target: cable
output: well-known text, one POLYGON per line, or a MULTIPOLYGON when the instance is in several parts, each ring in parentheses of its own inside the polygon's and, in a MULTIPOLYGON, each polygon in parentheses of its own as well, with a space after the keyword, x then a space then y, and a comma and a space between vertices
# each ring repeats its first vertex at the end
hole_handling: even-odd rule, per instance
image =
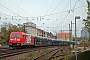
MULTIPOLYGON (((64 12, 68 5, 70 1, 69 1, 63 11, 61 15, 60 14, 60 18, 61 16, 64 12)), ((71 10, 67 10, 67 12, 69 11, 71 10)), ((59 18, 58 17, 58 19, 59 19, 59 18)))
MULTIPOLYGON (((87 5, 82 5, 84 6, 81 6, 74 8, 64 11, 52 14, 48 15, 40 16, 37 17, 42 17, 54 15, 66 12, 72 11, 73 13, 73 10, 84 7, 85 6, 87 5)), ((36 17, 27 17, 30 18, 38 18, 36 17)))
MULTIPOLYGON (((62 13, 64 13, 65 11, 64 10, 65 10, 69 3, 69 1, 65 8, 62 13)), ((44 23, 47 21, 46 19, 44 23)), ((62 15, 61 13, 60 17, 62 15)), ((60 4, 62 1, 59 3, 60 4)), ((66 13, 67 12, 68 12, 67 10, 66 13)), ((59 5, 58 4, 58 6, 59 6, 59 5)), ((57 26, 58 28, 58 25, 57 26)))
POLYGON ((1 6, 13 13, 24 19, 26 18, 24 18, 18 14, 14 12, 6 7, 0 4, 1 6))
POLYGON ((79 1, 82 1, 83 4, 86 4, 81 0, 79 1))
MULTIPOLYGON (((19 18, 13 17, 9 15, 9 16, 5 14, 3 14, 3 15, 1 14, 1 17, 0 18, 1 18, 2 22, 6 22, 6 20, 9 20, 7 22, 12 22, 13 24, 18 24, 21 23, 21 21, 22 19, 19 18), (10 16, 10 17, 9 17, 10 16), (16 22, 15 21, 16 21, 16 22), (18 23, 17 23, 18 22, 18 23)), ((24 22, 22 21, 22 22, 24 22)))
MULTIPOLYGON (((87 6, 85 5, 78 7, 75 8, 76 2, 73 8, 75 9, 73 9, 69 10, 73 12, 74 15, 74 10, 82 7, 87 6)), ((67 14, 65 18, 62 20, 66 20, 64 19, 69 15, 67 14)), ((63 21, 60 23, 61 24, 63 21)))
POLYGON ((65 19, 68 15, 69 14, 69 12, 61 22, 59 25, 61 25, 61 24, 65 19))
MULTIPOLYGON (((76 9, 84 6, 81 6, 73 9, 74 11, 76 9)), ((68 12, 68 10, 67 11, 60 12, 55 14, 63 13, 63 12, 68 12)), ((85 5, 84 5, 85 6, 85 5)), ((20 16, 19 17, 20 17, 20 16)))
MULTIPOLYGON (((84 6, 77 7, 72 10, 71 8, 71 10, 67 10, 67 11, 68 13, 59 25, 63 22, 68 15, 69 14, 70 14, 68 11, 72 11, 73 13, 74 14, 74 10, 80 8, 84 7, 85 6, 87 5, 84 5, 84 6)), ((63 12, 62 11, 62 13, 63 13, 63 12)), ((74 16, 74 15, 73 15, 73 16, 74 16)))
POLYGON ((74 10, 80 8, 84 7, 85 6, 87 5, 84 5, 79 7, 74 8, 74 10))
MULTIPOLYGON (((61 24, 65 19, 68 16, 68 13, 65 17, 61 22, 59 25, 61 24)), ((75 3, 74 7, 73 6, 74 10, 76 5, 78 2, 75 3)), ((69 13, 69 14, 71 14, 69 13)), ((77 0, 76 0, 77 1, 77 0)), ((67 6, 66 6, 67 7, 67 6)), ((70 11, 70 10, 69 10, 70 11)))
POLYGON ((24 12, 31 16, 32 17, 34 16, 32 16, 26 12, 26 11, 21 8, 15 3, 11 0, 10 1, 19 8, 24 12))
MULTIPOLYGON (((82 5, 84 6, 80 6, 75 8, 74 7, 70 10, 68 10, 56 13, 48 15, 43 16, 39 16, 37 17, 42 17, 54 15, 66 12, 72 11, 73 13, 73 10, 84 7, 85 6, 87 5, 82 5)), ((31 17, 30 16, 30 18, 31 18, 31 17)))
MULTIPOLYGON (((84 4, 85 3, 81 0, 80 1, 80 2, 83 6, 84 4), (82 4, 82 2, 83 2, 83 3, 82 4)), ((87 6, 86 5, 86 7, 87 7, 87 6)), ((86 9, 86 8, 85 7, 85 9, 86 9)))
MULTIPOLYGON (((72 11, 72 12, 76 9, 81 8, 87 5, 82 5, 84 6, 77 7, 73 9, 61 12, 53 14, 52 15, 58 14, 70 11, 72 11)), ((28 17, 15 16, 13 16, 5 14, 4 15, 12 17, 20 17, 25 19, 26 18, 28 17)), ((42 16, 40 17, 45 17, 43 16, 42 16)), ((31 18, 32 17, 30 17, 27 18, 31 18)), ((13 13, 15 14, 14 11, 13 13)), ((48 14, 47 16, 49 16, 48 14)), ((1 4, 0 3, 0 5, 1 5, 1 4)), ((37 18, 37 17, 36 16, 36 18, 37 18)))
POLYGON ((51 12, 50 16, 57 8, 61 3, 63 0, 60 1, 60 2, 54 10, 53 12, 51 12))
MULTIPOLYGON (((71 1, 69 1, 63 11, 63 12, 58 19, 59 19, 64 12, 70 2, 71 1)), ((65 21, 65 17, 63 20, 62 18, 62 21, 59 25, 63 22, 64 19, 65 21)), ((68 12, 70 13, 69 9, 68 12)), ((58 29, 58 24, 57 27, 58 29)), ((66 15, 66 17, 67 17, 67 16, 66 15)))
POLYGON ((75 7, 78 2, 77 0, 76 1, 76 2, 72 9, 76 8, 75 7))
MULTIPOLYGON (((60 1, 60 2, 54 10, 50 15, 46 15, 43 17, 53 15, 52 13, 54 12, 61 3, 63 0, 60 1)), ((46 22, 45 20, 44 24, 46 22)), ((56 14, 58 14, 57 12, 56 14)), ((53 1, 54 1, 55 0, 53 0, 53 1)), ((61 13, 62 13, 62 12, 61 11, 61 13)), ((40 17, 41 17, 41 16, 40 15, 40 17)))
POLYGON ((51 7, 54 1, 55 0, 53 0, 50 6, 45 15, 46 15, 49 10, 51 7))
MULTIPOLYGON (((70 21, 71 19, 71 10, 69 15, 70 17, 70 21)), ((70 1, 70 11, 71 9, 71 0, 70 1)), ((70 29, 71 29, 71 28, 70 27, 70 29)))

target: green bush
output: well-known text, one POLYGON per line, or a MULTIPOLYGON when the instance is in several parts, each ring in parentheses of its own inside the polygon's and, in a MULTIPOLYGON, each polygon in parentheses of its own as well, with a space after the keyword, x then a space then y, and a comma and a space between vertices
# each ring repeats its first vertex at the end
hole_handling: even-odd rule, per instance
POLYGON ((66 60, 71 57, 75 55, 69 51, 67 54, 67 55, 64 56, 64 60, 66 60))

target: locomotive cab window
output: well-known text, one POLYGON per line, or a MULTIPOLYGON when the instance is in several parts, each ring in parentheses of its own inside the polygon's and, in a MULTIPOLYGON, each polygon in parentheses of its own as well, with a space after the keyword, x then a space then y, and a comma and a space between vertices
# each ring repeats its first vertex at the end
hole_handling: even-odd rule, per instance
POLYGON ((15 37, 20 37, 20 34, 13 34, 10 36, 15 37))

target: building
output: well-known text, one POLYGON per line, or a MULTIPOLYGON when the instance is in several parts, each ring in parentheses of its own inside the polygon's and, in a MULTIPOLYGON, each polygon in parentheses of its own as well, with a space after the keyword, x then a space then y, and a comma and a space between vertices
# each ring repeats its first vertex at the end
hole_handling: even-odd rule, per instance
POLYGON ((81 38, 88 39, 89 39, 90 34, 89 33, 87 28, 83 27, 82 26, 81 34, 81 38))
POLYGON ((37 32, 37 36, 47 37, 47 32, 43 30, 36 28, 37 32))
POLYGON ((69 41, 71 37, 71 32, 59 32, 57 35, 57 39, 60 40, 68 40, 69 41))
POLYGON ((24 26, 25 24, 25 28, 27 31, 27 33, 37 36, 36 24, 35 24, 31 22, 26 22, 28 23, 23 23, 24 26))
POLYGON ((54 38, 53 34, 51 32, 47 32, 47 37, 50 38, 54 38))
POLYGON ((45 31, 38 28, 36 28, 36 24, 35 24, 31 22, 27 22, 27 23, 22 24, 25 25, 25 29, 27 30, 27 33, 37 36, 39 36, 51 38, 55 38, 51 32, 50 33, 45 31))
POLYGON ((50 33, 40 29, 36 28, 37 30, 37 36, 39 36, 51 38, 55 38, 55 36, 53 36, 53 35, 50 31, 50 33))
POLYGON ((42 34, 43 30, 36 28, 37 30, 37 36, 44 36, 42 34))

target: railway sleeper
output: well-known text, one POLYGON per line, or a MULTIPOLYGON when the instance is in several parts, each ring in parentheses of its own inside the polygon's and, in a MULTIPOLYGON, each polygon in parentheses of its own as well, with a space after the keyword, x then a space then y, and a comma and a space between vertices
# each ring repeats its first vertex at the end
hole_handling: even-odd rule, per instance
POLYGON ((48 60, 52 59, 55 54, 60 51, 60 49, 56 51, 49 57, 45 59, 48 60))
MULTIPOLYGON (((41 55, 33 59, 34 60, 36 60, 52 52, 58 49, 57 47, 56 49, 52 50, 41 55)), ((44 58, 45 60, 47 59, 45 58, 44 58)))

